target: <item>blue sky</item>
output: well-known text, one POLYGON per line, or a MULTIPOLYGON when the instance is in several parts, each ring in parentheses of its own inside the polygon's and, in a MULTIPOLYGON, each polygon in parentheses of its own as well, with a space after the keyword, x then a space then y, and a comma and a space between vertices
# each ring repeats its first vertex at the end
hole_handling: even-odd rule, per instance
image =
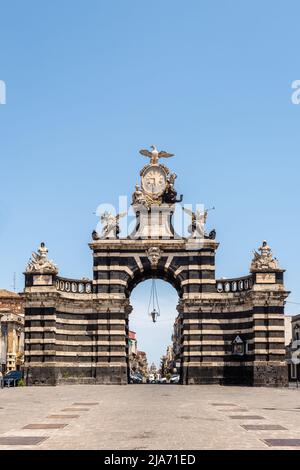
MULTIPOLYGON (((92 276, 92 258, 87 244, 97 221, 94 213, 99 203, 107 202, 117 204, 119 194, 131 196, 140 169, 144 163, 137 151, 152 144, 177 155, 168 164, 179 175, 176 184, 186 203, 201 203, 217 206, 208 219, 208 228, 215 227, 220 245, 217 255, 217 277, 247 275, 252 251, 266 238, 286 271, 286 287, 293 292, 288 300, 300 303, 300 275, 298 241, 300 237, 299 202, 299 139, 300 107, 291 103, 292 81, 300 79, 299 60, 299 25, 300 5, 298 1, 275 2, 267 0, 263 2, 217 1, 109 1, 55 0, 47 2, 29 0, 10 3, 0 0, 0 80, 6 81, 7 103, 0 106, 0 263, 0 287, 10 288, 16 271, 18 291, 23 288, 23 270, 32 251, 44 239, 63 276, 92 276)), ((148 296, 149 286, 145 283, 137 288, 134 300, 142 312, 142 299, 148 296)), ((164 337, 158 335, 150 352, 157 359, 166 346, 164 337)), ((177 302, 171 287, 162 287, 162 295, 173 311, 177 302)), ((287 313, 299 313, 300 305, 287 304, 287 313)), ((139 341, 141 349, 148 334, 146 328, 139 341)))

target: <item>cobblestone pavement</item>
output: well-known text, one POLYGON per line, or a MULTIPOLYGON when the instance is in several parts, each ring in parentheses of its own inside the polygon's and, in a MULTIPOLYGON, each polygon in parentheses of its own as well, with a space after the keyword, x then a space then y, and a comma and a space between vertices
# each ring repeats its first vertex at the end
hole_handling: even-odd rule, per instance
POLYGON ((238 387, 162 385, 90 386, 78 385, 78 386, 6 388, 0 391, 0 449, 146 449, 176 449, 180 450, 195 449, 300 449, 300 389, 277 389, 238 387))

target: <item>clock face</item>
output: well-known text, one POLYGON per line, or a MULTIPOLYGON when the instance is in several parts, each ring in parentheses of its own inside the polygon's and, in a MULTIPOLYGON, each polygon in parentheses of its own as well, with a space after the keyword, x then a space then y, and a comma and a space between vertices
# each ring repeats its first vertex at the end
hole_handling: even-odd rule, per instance
POLYGON ((157 166, 152 166, 147 168, 144 173, 142 177, 142 186, 145 191, 152 194, 159 194, 163 193, 166 187, 166 177, 165 173, 161 167, 157 166))

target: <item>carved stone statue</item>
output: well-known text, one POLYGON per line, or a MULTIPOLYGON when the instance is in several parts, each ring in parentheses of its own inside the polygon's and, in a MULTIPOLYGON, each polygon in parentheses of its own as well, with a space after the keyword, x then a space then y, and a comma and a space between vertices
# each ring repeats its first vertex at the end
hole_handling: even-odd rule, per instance
POLYGON ((137 183, 135 186, 135 191, 132 196, 132 204, 135 205, 145 204, 146 203, 146 199, 144 194, 139 185, 137 183))
POLYGON ((54 262, 47 257, 48 250, 46 247, 44 242, 42 242, 37 252, 33 252, 30 260, 28 264, 26 269, 26 273, 51 273, 56 274, 58 273, 58 269, 54 262))
POLYGON ((161 256, 161 252, 160 248, 156 247, 150 247, 146 252, 149 259, 152 267, 156 267, 161 256))
POLYGON ((151 151, 146 150, 148 149, 141 149, 139 153, 142 155, 150 158, 150 164, 157 164, 159 159, 162 158, 168 158, 173 156, 175 155, 164 151, 162 151, 158 152, 157 148, 154 144, 149 147, 153 150, 151 151))
POLYGON ((169 177, 168 179, 168 183, 173 186, 174 186, 175 181, 177 177, 177 175, 174 171, 169 177))
POLYGON ((262 271, 269 271, 278 270, 279 268, 279 264, 277 259, 273 257, 271 249, 268 245, 266 240, 264 240, 262 244, 263 245, 259 247, 260 254, 256 251, 254 251, 254 256, 252 261, 250 270, 251 272, 262 271))
POLYGON ((119 214, 115 216, 107 211, 105 211, 101 216, 100 221, 101 219, 102 226, 103 224, 101 238, 117 238, 120 232, 119 225, 119 220, 126 215, 126 212, 119 214))
POLYGON ((204 238, 205 234, 205 225, 207 218, 208 211, 206 210, 202 213, 199 209, 195 212, 183 207, 183 209, 187 214, 191 216, 191 224, 188 228, 189 233, 191 233, 194 237, 199 236, 204 238))
POLYGON ((179 202, 182 202, 183 196, 182 194, 178 200, 177 197, 177 192, 175 189, 174 184, 177 177, 177 173, 173 173, 168 177, 167 182, 167 184, 166 189, 163 195, 163 202, 171 204, 179 202))

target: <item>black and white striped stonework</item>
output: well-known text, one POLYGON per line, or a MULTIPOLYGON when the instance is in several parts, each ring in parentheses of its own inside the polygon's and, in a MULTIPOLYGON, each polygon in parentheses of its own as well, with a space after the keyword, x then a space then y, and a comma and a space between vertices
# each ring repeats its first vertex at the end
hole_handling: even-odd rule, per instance
POLYGON ((265 284, 264 278, 253 273, 240 279, 215 280, 215 251, 218 245, 212 240, 205 240, 200 247, 192 249, 187 240, 99 240, 90 245, 93 252, 93 280, 78 280, 62 278, 55 275, 43 285, 39 276, 38 285, 34 279, 34 274, 26 274, 25 303, 25 377, 28 384, 95 383, 128 383, 128 328, 131 309, 130 296, 135 286, 143 280, 156 277, 171 283, 177 291, 179 299, 180 353, 182 382, 187 384, 224 383, 263 385, 285 385, 287 381, 284 344, 284 301, 287 295, 284 289, 282 271, 277 270, 265 284), (233 348, 233 343, 237 335, 242 339, 245 348, 243 355, 237 355, 233 348), (155 264, 148 255, 148 249, 154 246, 160 249, 160 257, 155 264))
POLYGON ((196 253, 194 252, 187 252, 184 248, 181 252, 171 249, 165 250, 154 269, 149 259, 145 254, 145 249, 135 250, 131 252, 126 251, 112 250, 108 253, 106 250, 96 249, 94 253, 94 291, 99 294, 103 293, 107 294, 112 293, 124 294, 128 297, 133 289, 139 282, 153 277, 157 277, 172 283, 181 298, 184 294, 195 293, 209 293, 215 291, 215 254, 214 249, 205 249, 196 253))

